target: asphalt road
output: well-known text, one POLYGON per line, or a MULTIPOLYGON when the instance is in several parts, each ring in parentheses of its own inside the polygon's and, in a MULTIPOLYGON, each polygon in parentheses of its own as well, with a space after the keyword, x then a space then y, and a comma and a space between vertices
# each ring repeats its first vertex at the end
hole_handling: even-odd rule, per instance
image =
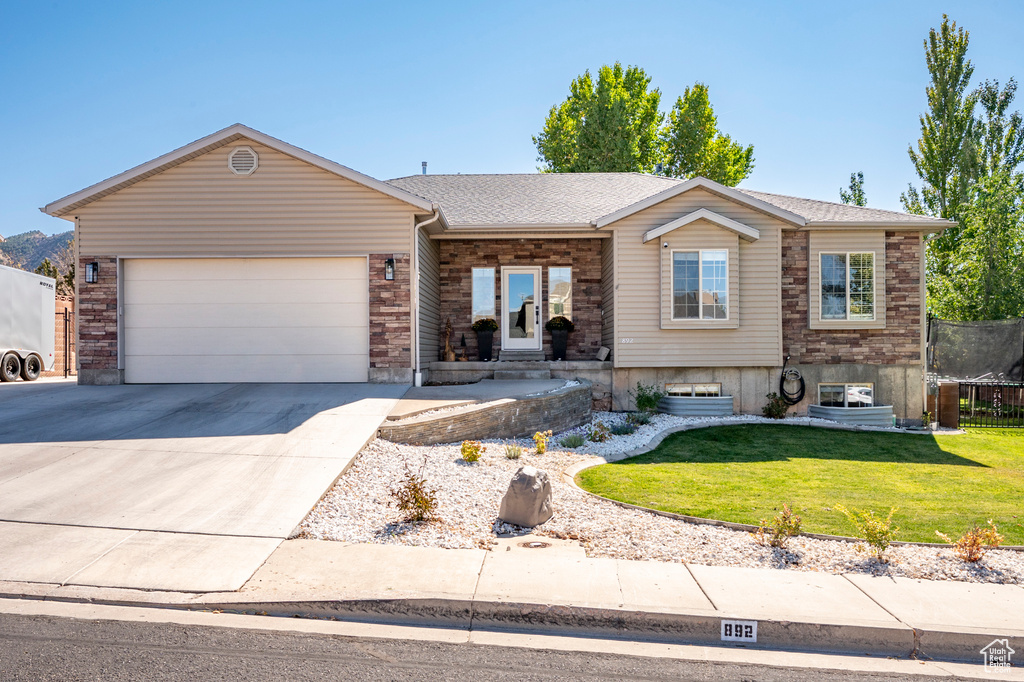
POLYGON ((0 614, 0 680, 291 680, 577 680, 727 680, 732 681, 905 680, 909 677, 820 670, 679 661, 670 659, 431 642, 346 637, 166 624, 89 620, 0 614))

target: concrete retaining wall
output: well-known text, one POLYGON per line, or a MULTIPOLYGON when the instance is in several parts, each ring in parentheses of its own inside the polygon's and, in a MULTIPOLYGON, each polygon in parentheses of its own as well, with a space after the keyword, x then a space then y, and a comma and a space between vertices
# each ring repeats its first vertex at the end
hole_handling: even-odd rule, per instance
POLYGON ((485 439, 527 437, 538 431, 563 431, 588 422, 591 416, 591 383, 584 381, 579 384, 536 396, 517 399, 508 399, 494 403, 414 418, 401 423, 386 423, 377 431, 380 437, 391 442, 426 445, 485 439))

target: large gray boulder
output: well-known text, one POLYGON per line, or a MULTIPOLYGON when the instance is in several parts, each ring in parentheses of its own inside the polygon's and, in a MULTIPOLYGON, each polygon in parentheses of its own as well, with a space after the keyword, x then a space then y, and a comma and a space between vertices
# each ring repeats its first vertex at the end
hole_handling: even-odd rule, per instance
POLYGON ((547 473, 532 466, 523 466, 515 474, 501 503, 498 517, 501 521, 525 527, 534 527, 547 521, 553 514, 552 488, 547 473))

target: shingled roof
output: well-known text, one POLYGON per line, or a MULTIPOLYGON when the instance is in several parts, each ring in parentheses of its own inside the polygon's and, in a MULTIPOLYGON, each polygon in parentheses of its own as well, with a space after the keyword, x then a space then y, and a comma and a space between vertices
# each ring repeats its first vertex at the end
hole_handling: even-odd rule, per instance
MULTIPOLYGON (((441 205, 449 224, 455 226, 579 226, 592 224, 604 217, 686 182, 675 178, 635 173, 537 173, 520 174, 415 175, 389 180, 387 184, 441 205)), ((803 218, 808 223, 857 223, 946 225, 946 220, 885 210, 753 191, 735 187, 740 193, 803 218)))

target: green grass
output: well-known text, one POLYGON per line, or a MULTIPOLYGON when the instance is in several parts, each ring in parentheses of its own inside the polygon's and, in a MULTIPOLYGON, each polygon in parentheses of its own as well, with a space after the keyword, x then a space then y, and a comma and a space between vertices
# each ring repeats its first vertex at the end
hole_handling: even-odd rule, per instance
POLYGON ((702 429, 674 434, 648 454, 584 470, 577 479, 584 489, 616 500, 680 514, 751 524, 773 515, 786 502, 803 518, 803 531, 855 536, 855 530, 842 514, 830 509, 837 503, 852 509, 871 509, 885 515, 891 506, 899 507, 893 522, 901 528, 898 540, 937 542, 936 529, 957 536, 973 523, 983 524, 991 517, 1009 544, 1024 545, 1024 430, 976 429, 964 435, 919 435, 839 431, 780 425, 741 425, 702 429))

